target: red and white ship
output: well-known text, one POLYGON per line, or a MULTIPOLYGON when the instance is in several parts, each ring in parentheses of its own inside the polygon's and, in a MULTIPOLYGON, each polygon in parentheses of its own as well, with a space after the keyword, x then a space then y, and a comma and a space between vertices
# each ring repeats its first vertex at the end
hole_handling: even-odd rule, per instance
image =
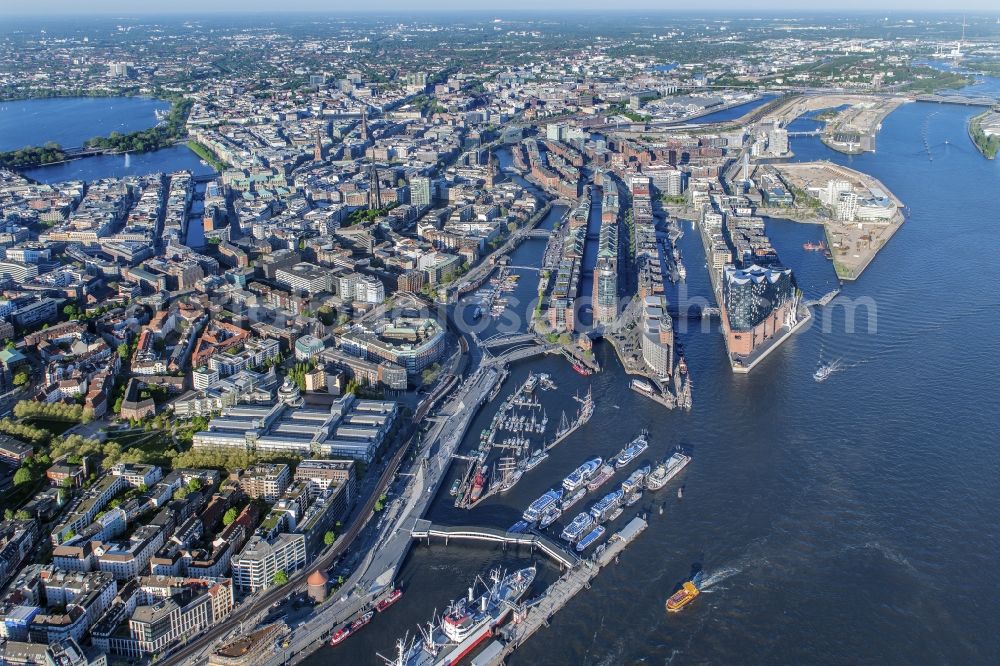
POLYGON ((422 639, 407 646, 405 640, 398 643, 399 653, 396 659, 385 661, 392 666, 449 666, 457 664, 493 633, 510 615, 515 604, 524 596, 536 576, 536 567, 529 567, 505 576, 498 570, 492 571, 485 591, 477 598, 474 594, 474 588, 470 588, 468 598, 452 603, 436 623, 432 620, 426 628, 421 628, 422 639))

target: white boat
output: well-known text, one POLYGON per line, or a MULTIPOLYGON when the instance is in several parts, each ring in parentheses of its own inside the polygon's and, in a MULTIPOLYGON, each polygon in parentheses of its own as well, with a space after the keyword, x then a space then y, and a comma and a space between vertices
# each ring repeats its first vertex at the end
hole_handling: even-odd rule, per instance
POLYGON ((840 361, 835 361, 823 365, 815 371, 813 377, 816 382, 822 382, 829 378, 835 371, 839 369, 840 365, 840 361))
POLYGON ((576 546, 576 551, 581 552, 587 548, 603 536, 606 530, 603 526, 598 525, 581 540, 576 546))
POLYGON ((623 491, 627 496, 637 491, 641 492, 643 488, 646 477, 650 472, 650 467, 648 465, 634 471, 621 485, 623 491))
POLYGON ((549 490, 533 502, 525 511, 522 517, 524 520, 532 523, 538 521, 548 509, 557 506, 563 495, 563 490, 549 490))
POLYGON ((594 491, 596 490, 614 476, 615 472, 614 468, 610 465, 605 464, 600 469, 588 483, 587 488, 588 491, 594 491))
POLYGON ((540 528, 546 528, 556 521, 562 514, 562 510, 557 506, 552 506, 544 512, 539 523, 540 528))
POLYGON ((602 457, 596 457, 587 461, 564 479, 562 484, 564 489, 568 492, 572 492, 584 486, 601 466, 603 462, 602 457))
POLYGON ((585 488, 580 488, 575 491, 564 498, 561 503, 560 508, 564 512, 576 504, 586 495, 587 491, 585 488))
POLYGON ((615 467, 620 469, 626 466, 634 460, 643 452, 648 448, 648 443, 646 439, 646 434, 644 431, 640 436, 636 437, 631 443, 616 456, 615 461, 615 467))
POLYGON ((591 507, 590 512, 597 522, 604 522, 607 518, 620 504, 625 494, 619 489, 609 493, 591 507))
POLYGON ((397 641, 398 657, 387 662, 395 666, 440 666, 457 664, 492 634, 509 616, 518 601, 524 596, 536 576, 536 568, 529 567, 504 576, 497 570, 491 571, 490 582, 481 596, 475 598, 473 588, 469 588, 468 598, 453 602, 439 620, 428 623, 427 628, 421 627, 421 640, 415 642, 397 641))
POLYGON ((646 487, 653 491, 660 490, 682 470, 691 461, 691 457, 679 451, 674 453, 665 461, 656 467, 646 480, 646 487))

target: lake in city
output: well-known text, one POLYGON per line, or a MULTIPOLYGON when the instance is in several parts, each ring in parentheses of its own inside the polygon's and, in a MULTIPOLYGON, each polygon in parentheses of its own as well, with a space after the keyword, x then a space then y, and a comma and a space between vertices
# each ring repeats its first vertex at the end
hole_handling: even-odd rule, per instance
MULTIPOLYGON (((54 98, 0 102, 0 151, 14 150, 29 145, 41 145, 51 140, 67 148, 80 146, 89 138, 108 135, 113 131, 125 133, 146 129, 157 125, 156 110, 169 110, 170 103, 162 100, 140 97, 107 97, 103 98, 54 98)), ((185 146, 178 145, 147 153, 123 155, 99 155, 47 166, 24 170, 22 174, 39 182, 50 183, 72 180, 94 180, 102 178, 188 170, 196 174, 210 174, 214 170, 185 146)))

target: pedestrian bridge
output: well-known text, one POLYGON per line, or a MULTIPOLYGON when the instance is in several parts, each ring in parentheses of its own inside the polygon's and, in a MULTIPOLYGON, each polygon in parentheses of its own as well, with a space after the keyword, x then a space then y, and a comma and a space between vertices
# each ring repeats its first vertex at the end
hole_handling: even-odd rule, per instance
POLYGON ((569 568, 579 561, 576 556, 554 540, 549 537, 535 532, 515 533, 496 528, 475 526, 456 526, 436 525, 424 519, 418 519, 410 531, 413 539, 425 539, 429 541, 431 537, 443 538, 446 544, 451 540, 474 541, 482 541, 537 548, 561 566, 569 568))

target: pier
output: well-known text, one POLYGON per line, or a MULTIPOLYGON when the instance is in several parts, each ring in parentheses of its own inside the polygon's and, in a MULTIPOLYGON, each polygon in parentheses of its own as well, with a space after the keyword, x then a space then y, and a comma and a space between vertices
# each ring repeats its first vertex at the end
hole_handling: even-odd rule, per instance
POLYGON ((575 555, 549 537, 536 532, 514 533, 497 528, 474 526, 453 526, 435 525, 424 519, 416 520, 410 532, 413 539, 427 539, 429 544, 431 537, 444 538, 446 545, 450 540, 469 541, 484 541, 506 545, 529 546, 533 550, 537 548, 563 568, 570 568, 579 561, 575 555))
POLYGON ((482 666, 498 666, 535 633, 544 627, 548 627, 552 617, 560 610, 579 592, 590 587, 590 583, 605 566, 616 561, 619 555, 649 524, 643 519, 636 516, 623 529, 611 536, 606 544, 595 552, 591 559, 580 561, 578 565, 571 568, 539 597, 516 608, 512 623, 501 629, 498 636, 474 662, 482 666))
POLYGON ((841 290, 837 288, 825 294, 819 299, 805 301, 804 304, 807 307, 812 307, 817 306, 824 307, 840 294, 841 290))

